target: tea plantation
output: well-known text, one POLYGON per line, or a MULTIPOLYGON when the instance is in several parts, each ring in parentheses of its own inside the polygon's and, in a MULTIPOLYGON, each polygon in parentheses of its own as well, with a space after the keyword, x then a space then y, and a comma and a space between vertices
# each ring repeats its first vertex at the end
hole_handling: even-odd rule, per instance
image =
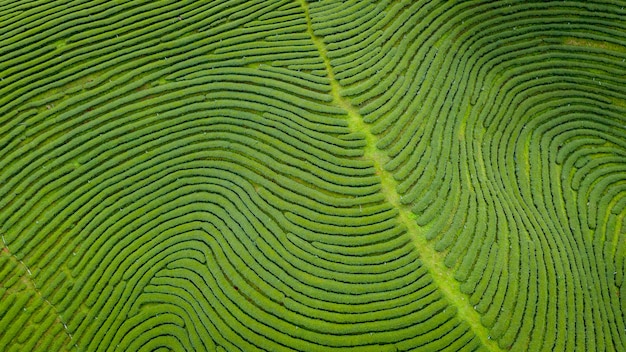
POLYGON ((353 0, 0 0, 0 351, 626 351, 626 2, 621 0, 575 1, 503 0, 499 1, 353 0))

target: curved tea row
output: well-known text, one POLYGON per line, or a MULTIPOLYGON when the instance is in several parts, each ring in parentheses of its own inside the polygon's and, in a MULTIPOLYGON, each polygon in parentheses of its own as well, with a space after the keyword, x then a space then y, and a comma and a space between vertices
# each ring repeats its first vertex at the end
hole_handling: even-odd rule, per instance
POLYGON ((319 6, 313 15, 315 34, 324 37, 335 72, 343 91, 379 138, 378 144, 391 158, 385 167, 397 179, 402 202, 415 213, 418 224, 425 227, 435 249, 446 254, 445 264, 451 268, 473 307, 482 315, 482 323, 502 348, 516 350, 618 350, 624 346, 626 302, 623 295, 624 217, 626 174, 626 92, 624 88, 626 48, 621 5, 611 2, 558 3, 554 2, 461 3, 404 1, 372 4, 357 1, 343 7, 319 6), (354 20, 342 22, 351 13, 354 20))
POLYGON ((13 266, 1 276, 11 289, 3 292, 2 309, 8 310, 16 300, 22 310, 3 315, 2 326, 12 326, 1 338, 14 349, 134 350, 166 348, 176 350, 293 350, 322 351, 348 349, 380 351, 422 347, 428 350, 479 348, 478 342, 436 287, 397 218, 397 210, 385 202, 372 162, 364 156, 364 136, 349 130, 344 111, 333 104, 324 63, 310 37, 301 5, 288 2, 174 2, 118 4, 103 2, 67 8, 45 4, 2 7, 2 62, 7 68, 0 81, 1 140, 0 220, 3 242, 2 260, 13 266))
POLYGON ((481 2, 317 2, 217 0, 213 1, 53 2, 0 2, 0 271, 0 345, 13 350, 297 350, 306 351, 489 350, 618 350, 625 344, 624 229, 626 170, 624 63, 626 52, 620 6, 612 3, 481 2), (458 283, 461 291, 497 345, 486 345, 436 281, 398 213, 409 210, 458 283), (351 131, 345 107, 337 103, 336 86, 366 124, 390 159, 383 171, 375 169, 368 131, 351 131), (395 180, 403 209, 387 202, 382 179, 391 174, 395 180))

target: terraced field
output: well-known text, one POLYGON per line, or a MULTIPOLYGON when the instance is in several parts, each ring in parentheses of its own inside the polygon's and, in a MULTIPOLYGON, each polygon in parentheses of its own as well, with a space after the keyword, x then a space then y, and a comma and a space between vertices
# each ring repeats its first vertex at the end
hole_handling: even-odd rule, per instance
POLYGON ((0 0, 0 351, 184 351, 626 351, 626 1, 396 1, 216 0, 212 1, 0 0))

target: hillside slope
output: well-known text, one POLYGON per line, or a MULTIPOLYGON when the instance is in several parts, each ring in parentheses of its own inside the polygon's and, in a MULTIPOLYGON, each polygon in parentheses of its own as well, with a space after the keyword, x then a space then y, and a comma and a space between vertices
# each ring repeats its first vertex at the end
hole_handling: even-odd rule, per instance
POLYGON ((626 12, 621 1, 333 1, 280 0, 148 1, 61 0, 0 2, 0 351, 132 351, 136 350, 213 351, 626 351, 626 218, 626 12))

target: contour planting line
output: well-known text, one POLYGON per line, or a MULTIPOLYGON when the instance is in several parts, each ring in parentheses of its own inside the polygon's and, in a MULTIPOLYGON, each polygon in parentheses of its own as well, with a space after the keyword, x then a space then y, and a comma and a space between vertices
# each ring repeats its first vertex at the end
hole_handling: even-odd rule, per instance
POLYGON ((38 294, 45 303, 49 305, 52 309, 55 315, 64 328, 64 332, 67 334, 71 341, 75 343, 73 345, 78 349, 79 349, 77 344, 67 326, 66 322, 61 315, 54 304, 51 303, 41 292, 37 287, 32 277, 32 273, 29 267, 20 259, 14 254, 10 250, 6 241, 2 233, 1 237, 4 248, 4 252, 7 253, 10 259, 19 262, 22 267, 27 270, 24 276, 26 278, 27 286, 38 294), (25 275, 27 272, 28 276, 25 275))
POLYGON ((331 87, 331 92, 333 103, 347 111, 349 127, 352 132, 360 132, 365 136, 366 144, 363 157, 373 162, 377 174, 381 180, 382 191, 386 200, 399 211, 398 218, 399 222, 405 225, 408 233, 420 255, 420 259, 429 272, 435 284, 441 291, 449 303, 456 307, 459 318, 467 323, 486 348, 491 351, 501 351, 496 342, 490 339, 489 330, 480 322, 481 316, 470 304, 466 295, 461 292, 459 282, 454 279, 452 271, 444 265, 444 255, 433 249, 424 236, 424 230, 417 225, 410 207, 401 203, 400 197, 396 190, 397 182, 393 177, 392 173, 385 170, 384 166, 390 158, 385 153, 376 147, 379 138, 372 133, 369 126, 364 121, 357 108, 341 95, 341 86, 335 78, 325 44, 321 38, 315 35, 312 27, 308 4, 305 0, 298 0, 304 11, 307 23, 307 31, 324 62, 331 87))

